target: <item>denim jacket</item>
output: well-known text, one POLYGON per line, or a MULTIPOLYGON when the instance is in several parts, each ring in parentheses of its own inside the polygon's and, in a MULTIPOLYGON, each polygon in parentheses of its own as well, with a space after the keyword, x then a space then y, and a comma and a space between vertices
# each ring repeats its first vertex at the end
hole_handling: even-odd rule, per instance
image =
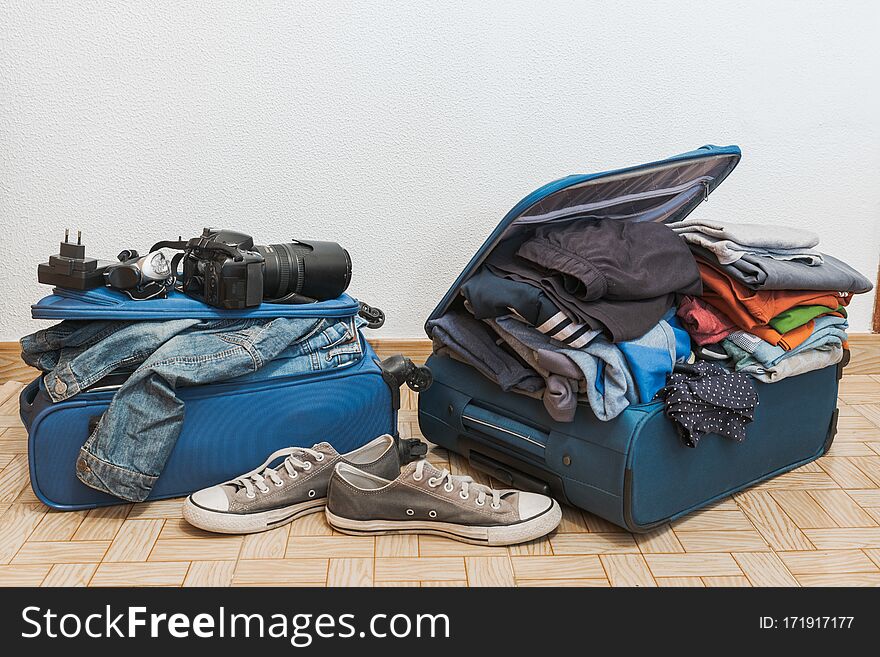
POLYGON ((179 435, 184 419, 184 405, 175 392, 177 388, 251 376, 268 364, 274 376, 284 376, 345 366, 360 360, 363 351, 358 329, 364 324, 360 318, 334 319, 279 318, 218 320, 181 319, 149 322, 92 321, 67 321, 21 339, 23 360, 47 373, 42 382, 55 403, 73 396, 114 371, 136 369, 116 392, 110 406, 81 449, 76 465, 78 478, 87 485, 129 501, 144 501, 161 473, 179 435))

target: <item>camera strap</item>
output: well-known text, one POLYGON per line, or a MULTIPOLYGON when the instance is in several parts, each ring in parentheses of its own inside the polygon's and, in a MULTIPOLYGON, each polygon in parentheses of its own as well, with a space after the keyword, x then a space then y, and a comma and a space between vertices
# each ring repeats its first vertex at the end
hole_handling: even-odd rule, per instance
POLYGON ((226 254, 236 260, 242 260, 237 248, 226 244, 213 242, 203 237, 198 237, 187 241, 179 240, 176 241, 170 240, 161 241, 156 243, 151 247, 150 252, 154 252, 163 248, 167 248, 180 251, 189 252, 194 250, 213 251, 218 251, 226 254))
POLYGON ((172 257, 171 264, 171 269, 172 275, 175 279, 177 276, 178 266, 181 261, 185 256, 186 254, 182 252, 179 252, 172 257))
POLYGON ((312 298, 293 292, 281 297, 270 299, 264 299, 264 303, 281 304, 304 304, 317 303, 317 299, 312 298))
POLYGON ((188 244, 188 241, 179 240, 175 241, 169 240, 161 241, 156 243, 150 248, 150 252, 158 251, 163 248, 167 248, 180 251, 186 249, 188 244))

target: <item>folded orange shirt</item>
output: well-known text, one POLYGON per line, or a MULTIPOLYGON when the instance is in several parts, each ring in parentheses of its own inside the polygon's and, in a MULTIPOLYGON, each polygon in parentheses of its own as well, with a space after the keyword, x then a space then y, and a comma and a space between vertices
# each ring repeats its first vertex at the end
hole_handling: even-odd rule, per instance
POLYGON ((787 351, 795 348, 804 342, 812 333, 814 326, 814 321, 810 320, 808 323, 782 334, 779 333, 769 325, 752 327, 746 330, 756 336, 775 346, 778 346, 787 351))
POLYGON ((835 312, 840 305, 848 306, 850 295, 843 297, 829 291, 791 290, 751 290, 721 271, 698 259, 697 261, 703 285, 703 300, 722 312, 740 327, 772 344, 789 350, 801 344, 812 333, 813 321, 781 335, 767 323, 778 314, 793 307, 803 305, 822 305, 829 308, 829 314, 835 312))

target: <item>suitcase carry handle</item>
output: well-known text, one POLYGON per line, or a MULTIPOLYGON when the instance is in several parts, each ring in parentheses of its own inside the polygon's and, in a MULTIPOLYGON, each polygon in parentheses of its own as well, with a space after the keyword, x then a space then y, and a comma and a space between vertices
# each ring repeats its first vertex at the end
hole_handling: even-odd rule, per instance
POLYGON ((37 377, 21 391, 19 398, 19 406, 20 416, 25 427, 29 429, 33 419, 38 409, 36 407, 36 401, 40 391, 40 385, 41 377, 37 377))
POLYGON ((461 421, 465 429, 487 436, 497 442, 543 456, 546 445, 550 436, 544 431, 502 415, 471 402, 464 407, 461 412, 461 421))

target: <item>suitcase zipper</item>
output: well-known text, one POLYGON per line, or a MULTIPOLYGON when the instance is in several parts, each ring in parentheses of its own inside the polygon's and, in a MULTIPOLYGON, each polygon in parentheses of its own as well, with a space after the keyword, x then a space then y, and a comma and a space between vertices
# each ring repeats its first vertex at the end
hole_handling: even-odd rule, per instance
POLYGON ((107 386, 93 387, 87 388, 82 392, 86 392, 90 393, 95 392, 99 392, 114 391, 119 389, 123 386, 120 384, 116 384, 107 386))
POLYGON ((513 222, 519 225, 546 222, 566 218, 593 211, 616 206, 624 203, 645 200, 654 198, 679 194, 700 185, 705 188, 705 199, 708 199, 709 187, 712 178, 708 176, 703 176, 683 184, 673 187, 630 194, 610 199, 575 206, 571 206, 564 209, 539 215, 527 216, 521 216, 513 222))
POLYGON ((468 415, 462 414, 461 419, 485 426, 512 436, 518 438, 535 446, 542 450, 546 449, 545 445, 535 440, 530 437, 511 430, 468 415))

